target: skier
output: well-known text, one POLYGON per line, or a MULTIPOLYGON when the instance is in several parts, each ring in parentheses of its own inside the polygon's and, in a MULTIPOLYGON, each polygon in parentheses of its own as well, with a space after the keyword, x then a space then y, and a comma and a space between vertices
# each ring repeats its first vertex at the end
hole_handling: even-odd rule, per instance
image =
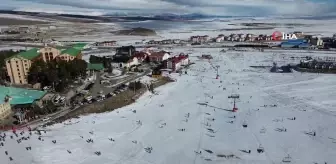
POLYGON ((71 151, 69 150, 66 151, 70 154, 71 154, 71 151))
POLYGON ((5 151, 5 154, 8 155, 8 151, 5 151))

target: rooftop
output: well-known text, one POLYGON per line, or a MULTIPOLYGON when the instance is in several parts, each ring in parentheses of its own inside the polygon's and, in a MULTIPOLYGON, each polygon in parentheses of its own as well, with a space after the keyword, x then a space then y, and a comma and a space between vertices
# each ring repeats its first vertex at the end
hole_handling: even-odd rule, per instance
POLYGON ((47 92, 43 91, 26 89, 22 88, 18 88, 10 87, 0 86, 0 104, 4 103, 4 100, 7 95, 11 97, 12 99, 10 102, 11 105, 26 104, 30 104, 34 102, 34 101, 42 98, 47 92))
POLYGON ((61 50, 61 54, 67 54, 75 57, 82 52, 81 51, 80 49, 73 48, 69 48, 67 49, 66 49, 62 51, 61 50))
POLYGON ((15 55, 11 57, 7 59, 10 59, 16 57, 21 57, 26 59, 31 60, 38 56, 39 55, 38 50, 37 48, 33 48, 31 49, 30 49, 26 51, 21 52, 16 55, 15 55))
POLYGON ((72 46, 72 47, 79 50, 83 50, 86 45, 89 45, 86 43, 77 43, 73 45, 72 46))
POLYGON ((92 70, 94 70, 99 71, 104 69, 104 67, 102 63, 95 64, 89 63, 88 62, 87 69, 92 70))

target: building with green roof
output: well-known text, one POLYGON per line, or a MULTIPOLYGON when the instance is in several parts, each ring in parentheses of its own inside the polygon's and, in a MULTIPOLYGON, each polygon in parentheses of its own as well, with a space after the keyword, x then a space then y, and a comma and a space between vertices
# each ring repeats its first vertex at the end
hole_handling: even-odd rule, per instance
POLYGON ((74 48, 80 50, 84 50, 86 48, 88 44, 86 43, 77 43, 71 46, 74 48))
POLYGON ((7 96, 12 97, 9 103, 12 105, 13 105, 32 104, 34 101, 39 100, 44 97, 44 95, 48 92, 43 91, 20 88, 10 87, 0 86, 0 104, 6 103, 5 102, 6 95, 7 96))
POLYGON ((89 63, 87 64, 87 68, 88 70, 99 71, 104 70, 104 67, 102 63, 92 64, 94 63, 89 63))
POLYGON ((10 78, 11 83, 16 84, 25 84, 29 83, 27 77, 29 72, 28 72, 31 66, 35 59, 40 59, 46 62, 54 60, 58 60, 69 61, 76 59, 82 59, 82 55, 81 50, 88 44, 81 43, 80 43, 73 45, 75 46, 70 48, 64 49, 59 48, 61 47, 48 47, 48 46, 38 49, 40 48, 33 48, 23 52, 21 52, 9 58, 5 59, 7 73, 10 78))
POLYGON ((33 49, 29 49, 29 50, 18 53, 18 54, 6 59, 7 60, 13 58, 19 58, 17 57, 22 58, 29 60, 31 60, 39 56, 39 52, 37 51, 40 51, 36 48, 31 48, 33 49))
POLYGON ((69 48, 61 51, 61 55, 65 54, 76 57, 77 55, 81 54, 81 50, 74 48, 69 48))

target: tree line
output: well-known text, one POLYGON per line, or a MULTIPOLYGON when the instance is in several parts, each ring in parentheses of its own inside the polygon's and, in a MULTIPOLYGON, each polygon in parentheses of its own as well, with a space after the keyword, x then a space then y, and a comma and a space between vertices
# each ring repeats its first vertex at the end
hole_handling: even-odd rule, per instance
POLYGON ((68 84, 74 80, 79 77, 86 77, 87 64, 84 60, 76 59, 68 62, 60 60, 61 61, 56 61, 45 62, 42 60, 38 60, 33 62, 30 68, 28 76, 28 83, 30 84, 41 83, 41 86, 50 86, 54 87, 55 91, 60 92, 67 88, 68 84))
POLYGON ((107 68, 107 71, 111 73, 112 73, 113 69, 113 68, 112 64, 111 64, 113 60, 110 58, 104 57, 106 56, 101 57, 93 55, 90 55, 89 62, 93 64, 101 64, 99 63, 103 64, 104 68, 107 68))

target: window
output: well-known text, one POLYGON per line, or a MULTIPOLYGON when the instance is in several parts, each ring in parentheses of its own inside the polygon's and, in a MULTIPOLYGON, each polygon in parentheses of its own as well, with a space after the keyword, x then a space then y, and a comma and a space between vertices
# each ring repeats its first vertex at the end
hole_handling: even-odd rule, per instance
POLYGON ((10 65, 10 61, 6 61, 9 63, 10 65))
POLYGON ((27 67, 27 64, 25 64, 25 67, 27 67))
POLYGON ((20 73, 17 74, 20 75, 20 73))
POLYGON ((17 69, 18 72, 21 70, 17 69))
POLYGON ((15 62, 18 63, 18 61, 15 62))
POLYGON ((21 85, 22 83, 22 81, 20 80, 21 85))

